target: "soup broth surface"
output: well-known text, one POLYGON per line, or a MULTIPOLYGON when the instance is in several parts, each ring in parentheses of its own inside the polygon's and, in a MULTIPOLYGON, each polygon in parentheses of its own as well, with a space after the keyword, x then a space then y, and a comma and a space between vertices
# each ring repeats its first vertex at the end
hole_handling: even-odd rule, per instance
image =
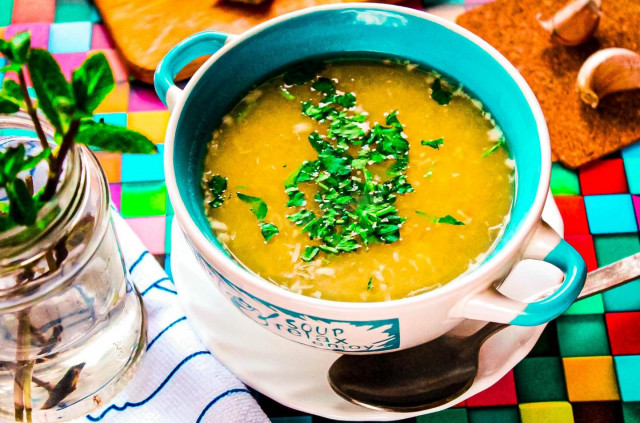
MULTIPOLYGON (((311 88, 313 81, 289 85, 279 76, 257 87, 224 118, 220 127, 214 131, 204 163, 203 187, 205 195, 205 209, 217 238, 242 265, 273 283, 295 292, 329 300, 362 302, 392 300, 414 295, 440 287, 483 261, 498 239, 508 219, 513 197, 514 169, 500 130, 479 102, 438 75, 407 64, 366 61, 338 61, 326 63, 317 73, 333 82, 338 93, 354 93, 356 105, 348 110, 368 114, 361 126, 367 132, 377 123, 384 125, 389 114, 396 110, 404 138, 409 142, 409 162, 404 174, 414 191, 395 195, 397 216, 407 219, 400 225, 400 239, 394 242, 371 242, 368 246, 361 244, 355 251, 336 254, 321 251, 308 263, 301 259, 306 247, 321 245, 320 239, 311 240, 308 232, 287 218, 302 208, 287 207, 288 195, 285 191, 285 183, 305 161, 318 160, 318 153, 308 140, 310 133, 327 134, 331 120, 321 122, 301 113, 301 102, 308 101, 321 106, 324 93, 311 88), (216 174, 228 179, 221 205, 213 207, 208 183, 216 174), (243 194, 261 199, 269 208, 260 221, 256 213, 257 204, 241 198, 243 194), (261 231, 260 222, 275 225, 279 231, 267 242, 261 231), (452 94, 447 104, 434 100, 441 88, 452 94), (436 81, 442 86, 433 89, 436 81)), ((318 184, 306 182, 298 185, 306 197, 305 208, 319 213, 313 197, 318 191, 318 184)), ((369 166, 373 178, 378 181, 390 179, 386 165, 394 160, 369 166)), ((353 146, 354 155, 362 146, 353 146)))

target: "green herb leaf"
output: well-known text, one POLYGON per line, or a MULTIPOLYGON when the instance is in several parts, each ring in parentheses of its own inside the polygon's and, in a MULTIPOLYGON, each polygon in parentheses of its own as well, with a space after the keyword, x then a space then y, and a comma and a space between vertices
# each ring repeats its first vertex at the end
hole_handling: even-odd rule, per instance
POLYGON ((503 139, 505 138, 500 138, 495 144, 486 151, 484 152, 482 156, 483 158, 488 156, 499 149, 503 147, 506 143, 507 142, 503 139))
POLYGON ((17 178, 7 184, 5 188, 10 204, 9 213, 9 217, 14 220, 17 224, 24 225, 32 225, 35 221, 38 211, 34 200, 26 184, 22 179, 17 178))
POLYGON ((5 79, 2 86, 2 90, 0 90, 0 96, 7 98, 14 99, 18 104, 23 103, 24 99, 21 88, 19 84, 13 80, 9 79, 5 79))
POLYGON ((9 40, 10 48, 11 53, 9 57, 12 63, 21 65, 26 63, 29 57, 30 45, 31 37, 29 32, 20 32, 15 35, 9 40))
POLYGON ((267 204, 260 198, 240 193, 236 193, 239 199, 246 203, 250 205, 250 209, 259 221, 263 221, 267 214, 268 210, 267 204))
POLYGON ((312 84, 312 88, 317 91, 323 93, 327 96, 335 94, 336 90, 335 85, 333 81, 325 77, 321 77, 312 84))
POLYGON ((34 156, 28 157, 23 161, 19 171, 23 171, 32 169, 36 167, 41 161, 48 159, 51 154, 51 148, 46 148, 38 154, 34 156))
POLYGON ((278 227, 271 223, 260 223, 260 225, 261 233, 266 242, 269 242, 272 237, 279 233, 279 231, 278 227))
POLYGON ((14 98, 10 97, 5 97, 0 92, 0 114, 12 114, 17 112, 20 108, 20 103, 15 100, 14 98))
POLYGON ((367 290, 371 290, 373 287, 372 281, 372 277, 370 277, 367 283, 367 290))
POLYGON ((316 257, 320 250, 321 249, 317 246, 312 246, 314 247, 306 247, 304 251, 301 255, 301 259, 306 262, 310 262, 316 257))
POLYGON ((445 105, 449 104, 452 98, 453 94, 450 92, 444 89, 439 78, 438 78, 433 82, 432 87, 432 91, 431 98, 435 101, 440 105, 445 105))
POLYGON ((288 70, 283 76, 283 81, 288 85, 301 85, 313 79, 315 79, 319 72, 321 72, 325 65, 320 62, 304 62, 293 67, 288 70))
POLYGON ((157 147, 153 142, 143 135, 139 133, 123 127, 112 125, 102 122, 95 122, 91 120, 83 120, 77 135, 75 141, 79 143, 99 148, 104 151, 138 154, 147 154, 157 152, 157 147))
POLYGON ((72 85, 77 106, 79 110, 90 116, 108 94, 112 91, 115 85, 113 74, 108 61, 103 53, 96 53, 87 58, 78 69, 74 70, 72 77, 72 85))
POLYGON ((439 146, 443 145, 444 138, 442 137, 437 139, 431 140, 423 140, 421 141, 421 145, 428 146, 435 149, 439 149, 439 146))
POLYGON ((206 183, 208 190, 212 197, 208 204, 211 208, 216 208, 222 205, 224 200, 224 193, 227 188, 228 179, 219 175, 213 175, 206 183))
POLYGON ((289 92, 286 88, 281 88, 280 91, 280 93, 285 99, 290 100, 294 100, 297 98, 289 92))
POLYGON ((54 106, 54 99, 61 97, 67 99, 71 102, 71 94, 69 89, 69 85, 61 71, 60 67, 50 53, 42 49, 32 49, 28 61, 28 67, 34 89, 37 95, 39 107, 58 132, 63 132, 63 128, 62 124, 63 120, 54 106))
POLYGON ((1 38, 0 39, 0 53, 10 59, 11 50, 10 49, 10 44, 5 40, 1 38))
POLYGON ((434 219, 434 223, 439 223, 455 225, 464 225, 466 224, 462 222, 450 215, 447 215, 443 217, 438 217, 434 219))

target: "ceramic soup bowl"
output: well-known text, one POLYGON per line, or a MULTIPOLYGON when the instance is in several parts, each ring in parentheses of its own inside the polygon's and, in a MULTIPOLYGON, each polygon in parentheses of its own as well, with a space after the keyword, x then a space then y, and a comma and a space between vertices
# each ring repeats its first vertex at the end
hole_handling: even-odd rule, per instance
POLYGON ((220 291, 249 318, 269 330, 290 340, 318 348, 353 353, 371 353, 407 348, 427 341, 446 333, 464 319, 475 319, 529 326, 542 324, 561 314, 575 299, 584 283, 587 268, 578 253, 540 219, 549 188, 551 166, 549 136, 539 104, 523 78, 505 58, 485 42, 457 25, 423 12, 394 6, 351 3, 305 9, 268 21, 238 36, 211 31, 196 34, 177 45, 161 62, 155 76, 156 90, 172 112, 165 141, 165 168, 168 192, 178 221, 199 261, 220 291), (206 146, 222 117, 255 85, 302 61, 312 59, 355 58, 400 58, 438 71, 455 79, 485 104, 503 130, 516 166, 516 192, 510 219, 499 244, 482 264, 440 288, 413 297, 377 303, 354 303, 330 301, 295 294, 266 281, 242 267, 227 254, 212 232, 204 212, 201 180, 206 146), (542 300, 530 303, 515 300, 500 293, 497 288, 519 261, 532 259, 551 263, 564 273, 564 280, 556 291, 542 300), (173 83, 174 76, 192 60, 203 55, 212 55, 182 90, 173 83))

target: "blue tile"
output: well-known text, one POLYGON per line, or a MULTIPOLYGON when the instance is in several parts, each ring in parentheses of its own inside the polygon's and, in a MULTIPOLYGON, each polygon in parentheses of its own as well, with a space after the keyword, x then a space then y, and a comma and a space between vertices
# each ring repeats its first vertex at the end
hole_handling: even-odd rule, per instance
POLYGON ((636 232, 638 230, 632 200, 630 194, 618 194, 614 195, 603 195, 585 196, 584 199, 591 234, 601 234, 624 233, 636 232))
POLYGON ((157 145, 158 149, 158 153, 148 155, 122 154, 122 182, 162 181, 164 180, 164 172, 163 159, 164 145, 157 145))
POLYGON ((632 156, 623 159, 625 171, 628 183, 629 189, 630 194, 640 194, 640 157, 632 156))
POLYGON ((615 288, 603 293, 603 297, 604 307, 607 312, 636 311, 640 310, 640 280, 636 280, 625 285, 615 288))
POLYGON ((629 402, 640 401, 640 383, 638 383, 638 375, 640 375, 640 355, 631 355, 629 356, 618 356, 614 357, 614 361, 615 365, 619 388, 621 393, 622 401, 629 402))
POLYGON ((640 158, 640 139, 639 142, 637 142, 623 149, 622 150, 621 155, 622 153, 622 158, 626 160, 628 158, 640 158))
POLYGON ((62 53, 85 52, 89 51, 91 42, 92 30, 92 24, 89 22, 71 22, 69 23, 60 23, 51 25, 49 44, 49 51, 53 53, 62 53))
POLYGON ((94 115, 94 120, 97 122, 103 119, 105 123, 117 126, 126 127, 127 125, 127 113, 99 113, 94 115))

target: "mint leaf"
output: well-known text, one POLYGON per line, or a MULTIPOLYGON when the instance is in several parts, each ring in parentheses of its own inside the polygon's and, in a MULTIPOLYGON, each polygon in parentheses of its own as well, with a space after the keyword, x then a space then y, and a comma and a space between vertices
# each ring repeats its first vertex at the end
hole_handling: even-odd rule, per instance
POLYGON ((42 160, 47 160, 51 153, 51 148, 46 148, 38 154, 34 156, 28 157, 28 156, 23 160, 19 171, 23 171, 32 169, 36 167, 42 160))
POLYGON ((278 227, 271 223, 260 223, 260 225, 261 233, 266 242, 269 242, 272 237, 279 233, 279 231, 278 227))
POLYGON ((108 61, 103 53, 96 53, 87 58, 78 69, 74 70, 72 77, 72 86, 77 108, 90 116, 94 111, 104 99, 113 89, 115 85, 113 74, 108 61))
POLYGON ((1 38, 0 39, 0 53, 10 59, 9 56, 11 54, 10 45, 7 41, 1 38))
POLYGON ((24 102, 24 99, 21 88, 19 84, 13 80, 9 79, 5 79, 3 83, 2 90, 0 90, 0 96, 8 97, 14 100, 19 103, 24 102))
POLYGON ((432 87, 432 91, 431 98, 435 101, 440 105, 445 105, 449 104, 452 98, 453 94, 449 91, 445 90, 441 83, 441 80, 438 78, 433 82, 432 87))
POLYGON ((15 179, 6 184, 5 190, 10 202, 9 213, 9 217, 14 220, 17 224, 26 225, 30 225, 34 223, 38 212, 35 202, 25 183, 22 179, 15 179))
POLYGON ((102 122, 96 122, 89 120, 83 120, 78 133, 75 139, 77 143, 88 145, 99 148, 104 151, 138 154, 148 154, 157 152, 157 148, 153 142, 143 135, 139 133, 123 127, 112 125, 102 122))
POLYGON ((439 150, 439 146, 443 145, 443 142, 444 138, 442 137, 437 139, 431 140, 423 140, 421 141, 421 145, 430 147, 439 150))
POLYGON ((28 62, 28 67, 34 89, 37 95, 39 107, 58 132, 63 132, 61 116, 54 106, 54 99, 61 97, 71 100, 71 95, 68 84, 58 64, 48 51, 41 49, 32 49, 28 62))
POLYGON ((20 105, 14 98, 6 97, 0 92, 0 114, 11 114, 15 113, 20 110, 20 105))
POLYGON ((266 217, 268 210, 267 204, 260 198, 240 193, 236 193, 236 194, 240 200, 250 205, 250 209, 255 216, 261 221, 266 217))
POLYGON ((29 32, 21 32, 12 37, 9 41, 11 55, 10 59, 13 63, 21 65, 27 62, 29 56, 30 46, 31 37, 29 32))

